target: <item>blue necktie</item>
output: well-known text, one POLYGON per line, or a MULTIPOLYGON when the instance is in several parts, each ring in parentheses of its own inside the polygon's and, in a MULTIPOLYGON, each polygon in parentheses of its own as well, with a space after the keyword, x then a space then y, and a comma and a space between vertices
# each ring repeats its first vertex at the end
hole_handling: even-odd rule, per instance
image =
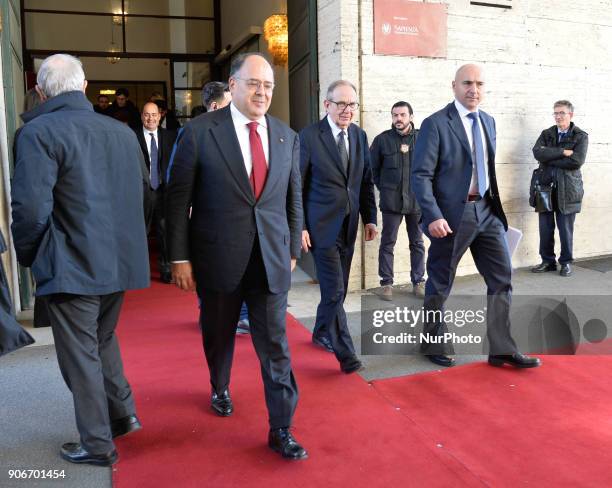
POLYGON ((560 132, 558 138, 558 142, 560 143, 565 138, 566 134, 565 132, 560 132))
POLYGON ((155 190, 159 187, 160 182, 159 179, 158 156, 158 150, 155 138, 153 133, 148 133, 151 137, 150 163, 150 184, 152 189, 155 190))
POLYGON ((472 120, 472 130, 475 159, 478 183, 478 190, 481 197, 484 197, 486 190, 486 172, 484 156, 484 150, 483 143, 477 117, 479 116, 476 112, 468 113, 468 117, 472 120))

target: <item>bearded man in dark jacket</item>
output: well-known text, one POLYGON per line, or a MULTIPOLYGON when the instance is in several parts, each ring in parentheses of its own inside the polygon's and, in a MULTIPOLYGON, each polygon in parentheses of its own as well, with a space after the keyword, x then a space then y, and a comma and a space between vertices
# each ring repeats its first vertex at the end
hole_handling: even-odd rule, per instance
POLYGON ((580 211, 584 191, 580 167, 584 164, 588 147, 588 134, 571 122, 574 110, 573 105, 568 100, 561 100, 554 103, 555 125, 543 131, 533 147, 533 155, 540 164, 541 176, 540 183, 553 184, 552 196, 553 211, 539 213, 539 228, 540 240, 539 251, 542 261, 538 266, 532 268, 532 272, 537 273, 557 270, 554 243, 555 220, 559 231, 561 250, 559 258, 561 276, 568 277, 573 273, 570 264, 573 260, 573 235, 575 216, 580 211))

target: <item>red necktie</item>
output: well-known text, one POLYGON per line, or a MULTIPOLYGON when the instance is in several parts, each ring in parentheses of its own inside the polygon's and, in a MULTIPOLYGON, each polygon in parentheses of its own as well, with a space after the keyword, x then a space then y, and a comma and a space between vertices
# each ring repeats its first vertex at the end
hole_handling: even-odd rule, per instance
POLYGON ((265 156, 261 139, 257 131, 258 123, 254 121, 247 124, 250 130, 249 137, 252 161, 252 170, 250 178, 251 185, 256 199, 258 199, 262 192, 266 181, 268 168, 267 167, 265 156))

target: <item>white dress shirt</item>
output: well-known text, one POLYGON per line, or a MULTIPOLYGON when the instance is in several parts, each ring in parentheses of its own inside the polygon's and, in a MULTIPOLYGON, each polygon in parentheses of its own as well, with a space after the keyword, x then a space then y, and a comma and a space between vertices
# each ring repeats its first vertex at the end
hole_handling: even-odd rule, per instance
POLYGON ((347 154, 350 154, 349 147, 348 133, 348 129, 342 129, 337 126, 331 119, 329 115, 327 115, 327 120, 331 128, 334 139, 336 146, 338 145, 340 132, 344 130, 345 134, 344 140, 347 152, 347 154))
MULTIPOLYGON (((473 122, 468 116, 471 112, 459 102, 455 100, 455 106, 458 112, 466 133, 471 150, 472 156, 472 175, 468 194, 478 194, 478 179, 476 165, 476 160, 473 137, 472 130, 473 122)), ((490 188, 489 187, 488 149, 487 146, 487 141, 480 117, 477 117, 483 146, 486 178, 486 189, 490 188)))
MULTIPOLYGON (((157 148, 158 148, 158 156, 159 154, 159 143, 158 132, 157 128, 155 131, 150 131, 143 127, 143 132, 146 145, 149 157, 149 161, 151 162, 151 134, 155 134, 153 136, 155 140, 157 148)), ((150 177, 152 164, 149 168, 150 173, 149 176, 150 177)))
MULTIPOLYGON (((252 170, 252 161, 249 135, 250 131, 248 124, 253 121, 244 116, 231 102, 230 107, 230 111, 243 158, 247 174, 250 177, 252 170)), ((257 120, 258 124, 257 131, 261 139, 266 163, 269 167, 269 145, 267 123, 265 116, 257 120)))

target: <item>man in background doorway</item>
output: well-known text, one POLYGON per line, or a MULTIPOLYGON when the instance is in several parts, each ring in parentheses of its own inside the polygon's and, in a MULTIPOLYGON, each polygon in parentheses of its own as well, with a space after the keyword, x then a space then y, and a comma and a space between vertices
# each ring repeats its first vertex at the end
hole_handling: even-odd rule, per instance
POLYGON ((110 115, 110 100, 108 95, 100 94, 98 96, 97 103, 94 107, 94 111, 102 115, 110 115))
POLYGON ((172 150, 176 137, 176 132, 164 129, 159 126, 161 114, 156 103, 148 102, 144 105, 141 116, 142 128, 135 131, 143 153, 149 174, 149 183, 147 205, 145 209, 145 220, 148 232, 153 226, 158 245, 158 266, 160 274, 160 278, 163 283, 172 283, 172 278, 166 243, 165 224, 164 194, 166 185, 166 175, 172 150))
POLYGON ((118 88, 115 93, 115 102, 110 106, 109 115, 124 123, 126 123, 134 130, 141 128, 141 123, 140 112, 131 100, 129 100, 129 90, 126 88, 118 88))

